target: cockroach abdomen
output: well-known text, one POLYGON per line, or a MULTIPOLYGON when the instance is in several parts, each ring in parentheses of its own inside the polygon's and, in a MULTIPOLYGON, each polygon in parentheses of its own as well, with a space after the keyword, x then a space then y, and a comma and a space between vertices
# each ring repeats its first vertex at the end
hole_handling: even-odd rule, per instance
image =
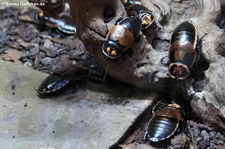
POLYGON ((142 24, 141 25, 141 20, 137 17, 130 17, 128 18, 127 18, 121 21, 119 24, 123 26, 128 30, 134 34, 134 37, 137 37, 139 34, 141 30, 142 24))
POLYGON ((70 80, 56 75, 49 75, 48 77, 44 79, 44 80, 39 87, 37 91, 40 95, 48 94, 53 93, 58 91, 64 87, 68 84, 69 84, 70 80))
POLYGON ((197 48, 196 50, 197 40, 197 33, 194 25, 190 23, 187 20, 179 25, 178 26, 174 31, 171 38, 171 44, 169 50, 169 73, 171 77, 175 79, 180 80, 186 79, 189 75, 193 64, 194 64, 197 54, 197 48))
POLYGON ((76 32, 76 27, 72 25, 71 25, 64 24, 60 26, 56 29, 61 33, 67 35, 74 35, 76 32))
POLYGON ((147 131, 149 139, 153 142, 157 142, 162 141, 169 138, 177 131, 179 124, 179 120, 173 118, 169 118, 160 116, 153 116, 149 122, 148 125, 148 129, 147 131))

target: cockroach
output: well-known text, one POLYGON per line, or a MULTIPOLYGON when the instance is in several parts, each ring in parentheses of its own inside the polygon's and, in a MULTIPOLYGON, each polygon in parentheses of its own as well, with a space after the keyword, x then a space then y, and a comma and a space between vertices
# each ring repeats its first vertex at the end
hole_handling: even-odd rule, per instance
POLYGON ((156 106, 155 107, 152 112, 153 112, 153 115, 148 124, 147 134, 150 141, 155 142, 163 141, 169 138, 173 135, 174 135, 177 130, 178 130, 180 123, 180 121, 183 121, 183 118, 180 105, 174 104, 161 104, 161 103, 156 106))
POLYGON ((121 0, 126 10, 130 5, 135 4, 141 5, 141 0, 121 0))
POLYGON ((106 82, 107 81, 103 80, 105 73, 102 69, 99 68, 98 64, 93 62, 94 61, 90 61, 79 64, 78 64, 72 67, 70 67, 59 74, 52 74, 50 75, 46 78, 44 80, 41 84, 37 90, 37 91, 39 94, 40 95, 44 95, 53 94, 58 92, 65 87, 71 82, 73 82, 77 84, 78 81, 83 81, 81 80, 87 79, 95 83, 101 84, 106 82))
POLYGON ((197 32, 195 26, 191 23, 187 21, 186 21, 182 23, 174 30, 170 43, 169 53, 168 58, 169 56, 169 73, 171 77, 178 80, 182 80, 186 79, 189 75, 192 67, 196 59, 198 50, 199 45, 197 44, 201 43, 198 41, 197 32))
POLYGON ((171 101, 167 100, 162 100, 158 101, 153 107, 152 110, 152 114, 156 113, 155 112, 160 110, 168 106, 168 104, 171 104, 171 101))
POLYGON ((155 19, 152 13, 152 11, 151 11, 142 5, 130 5, 127 10, 128 17, 129 16, 136 16, 140 18, 142 22, 142 30, 148 29, 150 28, 155 29, 159 27, 156 24, 155 19))
POLYGON ((111 28, 109 30, 106 37, 106 41, 103 43, 102 50, 103 54, 108 58, 112 59, 116 59, 120 57, 122 53, 126 51, 127 49, 131 47, 134 41, 138 36, 140 33, 142 24, 140 19, 137 17, 127 17, 111 28))
POLYGON ((39 24, 41 24, 51 29, 55 29, 57 31, 61 34, 66 35, 74 35, 76 32, 76 27, 70 24, 67 24, 65 23, 61 20, 48 17, 44 16, 43 12, 42 11, 38 14, 37 14, 36 18, 39 24))
POLYGON ((62 76, 53 75, 49 75, 48 77, 44 79, 44 80, 41 84, 37 90, 37 91, 39 94, 40 95, 45 95, 53 93, 58 91, 62 89, 71 82, 71 80, 66 78, 60 77, 62 76))
POLYGON ((60 20, 56 20, 56 21, 59 25, 57 28, 57 32, 58 30, 61 34, 65 35, 69 35, 67 36, 71 35, 75 35, 76 31, 76 30, 75 26, 74 26, 70 24, 66 24, 60 20))

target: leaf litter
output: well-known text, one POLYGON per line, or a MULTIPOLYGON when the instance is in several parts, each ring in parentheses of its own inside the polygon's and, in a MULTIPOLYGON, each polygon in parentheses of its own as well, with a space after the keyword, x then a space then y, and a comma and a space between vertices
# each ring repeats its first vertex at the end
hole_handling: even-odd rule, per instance
POLYGON ((59 64, 59 60, 63 58, 60 57, 68 57, 63 59, 64 61, 68 61, 70 57, 80 57, 80 60, 85 53, 85 48, 82 42, 75 36, 61 36, 55 31, 45 27, 37 22, 35 14, 38 14, 38 10, 34 8, 30 8, 22 9, 13 7, 9 7, 3 10, 0 10, 0 17, 1 21, 0 26, 0 57, 2 60, 15 62, 20 63, 38 70, 50 73, 52 72, 52 68, 56 68, 59 64))

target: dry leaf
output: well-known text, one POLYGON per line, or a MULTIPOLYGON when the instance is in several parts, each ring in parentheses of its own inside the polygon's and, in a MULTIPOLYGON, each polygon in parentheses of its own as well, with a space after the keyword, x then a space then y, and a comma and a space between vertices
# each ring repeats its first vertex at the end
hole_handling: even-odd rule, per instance
POLYGON ((3 54, 2 57, 3 60, 7 61, 11 61, 19 63, 21 63, 19 60, 21 57, 22 52, 17 50, 18 49, 14 49, 10 48, 9 50, 8 48, 8 53, 7 54, 3 54))
POLYGON ((149 145, 144 144, 132 143, 133 144, 123 145, 119 145, 119 147, 121 147, 123 149, 155 149, 155 148, 149 145))
POLYGON ((31 17, 28 15, 23 15, 19 16, 19 19, 26 22, 35 22, 35 20, 31 17))
POLYGON ((65 44, 67 43, 67 40, 58 38, 50 38, 51 41, 56 43, 65 44))
POLYGON ((20 46, 26 49, 27 48, 32 45, 29 43, 31 42, 20 42, 20 46))
POLYGON ((7 56, 9 55, 3 55, 2 58, 4 61, 9 61, 21 64, 22 63, 18 60, 16 59, 12 59, 14 58, 7 56))
POLYGON ((48 49, 51 49, 53 46, 53 44, 50 40, 46 39, 44 43, 44 47, 48 49))
POLYGON ((8 53, 6 54, 14 59, 18 59, 17 60, 21 58, 21 56, 22 52, 16 49, 10 48, 9 50, 8 48, 8 53))

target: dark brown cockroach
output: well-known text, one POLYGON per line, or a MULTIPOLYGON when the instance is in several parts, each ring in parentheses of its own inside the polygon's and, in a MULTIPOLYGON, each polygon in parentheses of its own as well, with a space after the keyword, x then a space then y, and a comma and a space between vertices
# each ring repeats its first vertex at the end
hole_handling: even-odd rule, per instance
POLYGON ((159 27, 156 24, 155 19, 151 11, 145 7, 141 5, 130 5, 127 10, 128 17, 129 16, 135 16, 139 17, 142 21, 142 30, 150 28, 155 29, 159 27))
POLYGON ((44 80, 41 84, 37 90, 37 91, 39 94, 40 95, 44 95, 53 94, 58 92, 65 87, 71 82, 73 82, 77 84, 77 82, 82 80, 87 79, 95 83, 100 83, 98 84, 105 83, 105 79, 104 81, 103 78, 105 74, 103 70, 99 68, 98 64, 92 61, 88 62, 87 62, 80 64, 75 65, 77 66, 71 67, 70 67, 59 74, 58 75, 54 74, 49 75, 48 77, 44 79, 44 80))
POLYGON ((174 135, 177 130, 178 130, 180 123, 180 121, 183 121, 183 118, 180 105, 174 104, 167 104, 161 103, 157 105, 156 105, 152 112, 153 112, 153 115, 148 124, 147 134, 150 141, 155 142, 163 141, 169 138, 173 135, 174 135))
POLYGON ((76 33, 76 29, 74 25, 70 24, 67 24, 61 20, 52 18, 50 17, 44 16, 43 12, 41 11, 36 17, 38 23, 47 27, 51 29, 55 29, 58 32, 63 35, 74 35, 76 33))
POLYGON ((54 75, 49 75, 48 77, 44 79, 44 80, 41 84, 37 90, 37 91, 39 94, 40 95, 45 95, 53 93, 58 91, 62 89, 72 81, 69 79, 64 78, 60 76, 54 75))
POLYGON ((196 29, 193 24, 187 21, 186 21, 182 23, 181 23, 173 32, 170 44, 169 53, 168 58, 169 56, 169 73, 171 77, 178 80, 182 80, 188 77, 190 73, 192 67, 196 59, 198 49, 197 48, 197 47, 199 43, 198 41, 196 29))
POLYGON ((130 5, 136 4, 141 5, 141 0, 121 0, 126 10, 127 10, 130 5))
POLYGON ((167 104, 171 104, 172 103, 168 100, 162 100, 158 101, 153 107, 152 110, 152 114, 156 113, 155 112, 160 110, 163 109, 169 105, 167 104))
POLYGON ((116 59, 120 57, 122 53, 126 51, 132 45, 134 40, 138 37, 139 33, 140 33, 142 24, 140 19, 137 17, 129 17, 124 19, 117 24, 111 28, 109 30, 106 37, 106 41, 103 43, 102 50, 103 54, 108 58, 112 59, 116 59))

